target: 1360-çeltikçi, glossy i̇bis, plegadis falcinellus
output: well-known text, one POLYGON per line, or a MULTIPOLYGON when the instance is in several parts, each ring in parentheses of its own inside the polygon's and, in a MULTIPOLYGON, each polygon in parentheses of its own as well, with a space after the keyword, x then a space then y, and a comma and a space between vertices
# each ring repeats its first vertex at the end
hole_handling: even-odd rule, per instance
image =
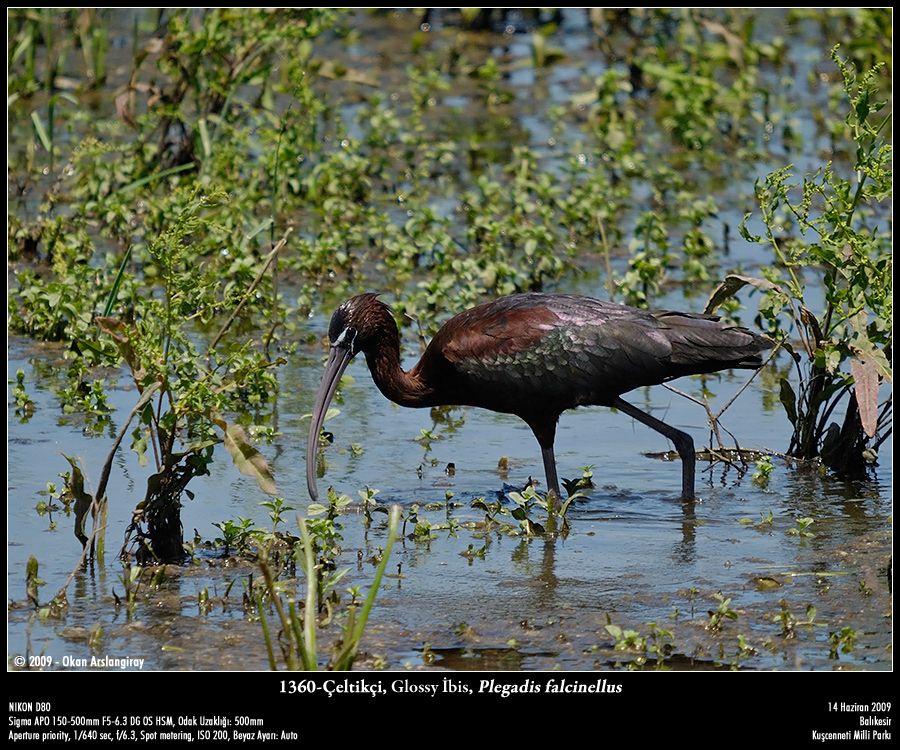
POLYGON ((724 323, 714 316, 667 311, 649 311, 582 296, 535 293, 517 294, 476 306, 451 318, 435 335, 416 366, 406 373, 400 365, 400 335, 390 309, 371 292, 348 299, 334 312, 329 326, 330 354, 313 409, 307 449, 307 479, 310 496, 316 501, 315 458, 325 414, 344 370, 355 355, 363 352, 375 383, 385 397, 404 407, 467 405, 517 415, 529 425, 541 447, 547 485, 558 505, 560 494, 554 452, 555 427, 562 412, 578 406, 599 405, 616 408, 667 437, 674 444, 682 462, 682 500, 694 500, 695 455, 692 437, 625 402, 621 395, 641 386, 658 384, 685 375, 709 373, 731 368, 760 368, 760 352, 771 347, 771 340, 744 328, 724 323))

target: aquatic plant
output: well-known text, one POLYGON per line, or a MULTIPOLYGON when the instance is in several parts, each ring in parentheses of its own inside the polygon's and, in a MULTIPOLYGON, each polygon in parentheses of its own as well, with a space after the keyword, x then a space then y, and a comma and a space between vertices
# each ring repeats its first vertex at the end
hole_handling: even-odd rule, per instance
MULTIPOLYGON (((319 670, 319 657, 317 645, 320 581, 323 571, 317 562, 313 538, 303 518, 298 520, 302 540, 296 549, 297 558, 306 578, 306 592, 302 614, 293 598, 285 597, 265 553, 260 558, 260 567, 265 583, 265 598, 261 593, 257 599, 257 607, 271 669, 275 670, 279 667, 275 657, 274 638, 265 611, 267 600, 274 607, 281 629, 277 642, 287 670, 319 670)), ((388 523, 388 535, 367 596, 361 607, 357 602, 357 597, 348 605, 340 639, 334 645, 326 668, 341 671, 350 670, 357 657, 361 641, 397 536, 401 509, 396 505, 391 508, 388 523)))
POLYGON ((12 394, 15 405, 15 414, 23 421, 27 421, 33 415, 34 409, 34 404, 25 387, 25 372, 21 369, 16 370, 16 379, 13 387, 12 394))
POLYGON ((760 319, 775 338, 787 345, 792 336, 800 340, 791 348, 800 381, 798 394, 787 378, 780 379, 782 405, 794 429, 787 454, 802 459, 820 459, 840 477, 860 478, 877 458, 877 449, 891 433, 892 396, 880 401, 880 383, 891 381, 892 313, 892 243, 889 229, 878 224, 892 191, 891 148, 884 133, 892 115, 877 116, 887 103, 879 99, 881 63, 861 74, 834 49, 832 56, 841 73, 848 110, 845 132, 855 155, 852 177, 842 177, 833 163, 804 178, 802 184, 793 183, 791 166, 773 172, 755 186, 765 236, 751 234, 748 213, 741 225, 742 235, 750 241, 770 246, 778 262, 765 268, 763 278, 730 276, 712 297, 708 310, 747 283, 762 291, 759 304, 760 319), (826 288, 824 308, 815 312, 807 279, 811 268, 826 288), (841 404, 845 412, 842 420, 831 421, 841 404))

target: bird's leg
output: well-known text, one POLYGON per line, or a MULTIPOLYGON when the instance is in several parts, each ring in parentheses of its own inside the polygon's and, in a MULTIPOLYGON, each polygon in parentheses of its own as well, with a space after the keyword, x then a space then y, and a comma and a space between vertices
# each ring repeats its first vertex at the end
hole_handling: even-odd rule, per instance
POLYGON ((556 426, 559 414, 543 415, 539 418, 525 419, 541 447, 547 485, 548 497, 554 512, 558 512, 562 506, 561 497, 553 447, 554 446, 556 426))
POLYGON ((552 444, 548 447, 542 447, 542 454, 548 490, 548 495, 552 495, 551 502, 554 511, 559 511, 561 507, 561 498, 553 448, 552 444))
POLYGON ((696 499, 694 490, 696 457, 693 440, 688 434, 668 425, 617 397, 613 401, 611 405, 654 430, 660 433, 673 442, 682 462, 682 501, 692 501, 696 499))

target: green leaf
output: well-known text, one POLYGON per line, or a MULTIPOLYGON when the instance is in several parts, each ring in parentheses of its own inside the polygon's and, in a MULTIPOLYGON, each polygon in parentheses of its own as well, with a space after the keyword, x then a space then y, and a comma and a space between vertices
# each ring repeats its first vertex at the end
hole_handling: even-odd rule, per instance
POLYGON ((780 383, 780 391, 779 398, 792 425, 796 425, 798 417, 796 406, 796 395, 792 387, 786 378, 781 378, 780 383))
POLYGON ((132 253, 132 245, 129 245, 120 264, 113 286, 110 291, 104 308, 103 317, 109 317, 112 313, 124 273, 132 253))
POLYGON ((33 555, 28 558, 26 569, 26 593, 29 600, 37 607, 39 603, 38 598, 38 589, 45 583, 38 577, 39 565, 37 558, 33 555))
POLYGON ((95 319, 95 322, 102 332, 110 336, 115 343, 120 355, 131 369, 135 381, 140 385, 147 373, 142 366, 138 355, 131 341, 132 329, 121 320, 115 317, 106 317, 100 316, 95 319))
POLYGON ((519 506, 524 507, 527 503, 524 497, 518 492, 509 492, 508 497, 512 500, 519 506))
POLYGON ((186 171, 195 169, 196 165, 192 162, 183 164, 163 170, 137 180, 122 187, 116 191, 111 195, 121 194, 125 194, 141 187, 153 181, 186 171))
POLYGON ((147 465, 148 461, 147 452, 148 446, 148 442, 142 429, 139 427, 133 431, 131 449, 137 454, 139 465, 143 467, 147 465))
POLYGON ((37 111, 33 111, 31 116, 37 136, 45 150, 49 153, 52 149, 52 143, 41 119, 37 111))
POLYGON ((751 212, 747 212, 739 224, 739 232, 741 237, 747 241, 752 243, 761 244, 763 240, 761 236, 751 234, 746 225, 749 220, 752 216, 751 212))
POLYGON ((260 233, 268 229, 275 221, 270 217, 265 219, 258 224, 246 234, 244 236, 241 243, 241 248, 242 250, 248 247, 250 241, 260 233))
POLYGON ((74 508, 75 524, 74 533, 84 547, 87 543, 88 538, 85 532, 85 522, 87 514, 93 503, 93 497, 84 490, 84 475, 75 458, 62 454, 71 467, 71 473, 67 481, 66 490, 74 500, 74 508))

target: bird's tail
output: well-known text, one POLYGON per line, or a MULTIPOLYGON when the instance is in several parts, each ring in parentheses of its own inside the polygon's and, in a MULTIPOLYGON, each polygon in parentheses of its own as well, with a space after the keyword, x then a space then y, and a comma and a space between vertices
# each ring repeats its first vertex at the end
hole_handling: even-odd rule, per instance
POLYGON ((685 368, 684 374, 698 374, 733 368, 758 369, 764 363, 761 353, 773 347, 775 342, 768 337, 739 326, 723 323, 719 317, 666 311, 653 314, 664 326, 665 334, 672 346, 672 364, 685 368))

